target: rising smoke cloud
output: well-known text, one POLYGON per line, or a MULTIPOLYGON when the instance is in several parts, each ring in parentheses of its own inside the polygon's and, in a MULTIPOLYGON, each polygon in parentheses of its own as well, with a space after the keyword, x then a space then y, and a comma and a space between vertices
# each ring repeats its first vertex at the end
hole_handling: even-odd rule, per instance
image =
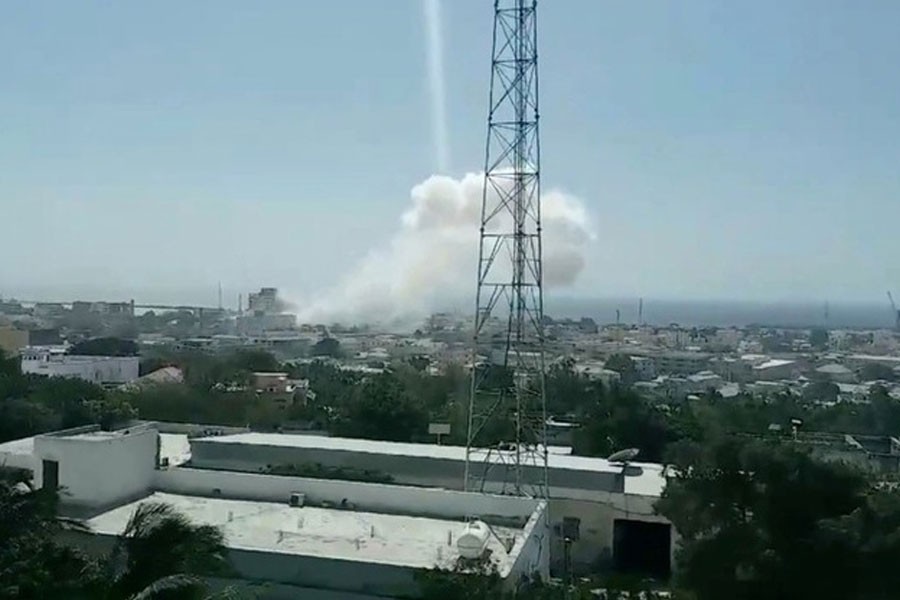
MULTIPOLYGON (((399 230, 387 244, 371 252, 334 288, 310 304, 299 315, 300 321, 310 323, 412 323, 433 311, 464 302, 466 306, 474 302, 479 225, 484 179, 483 174, 470 173, 459 179, 435 174, 412 188, 409 208, 402 214, 399 230)), ((542 194, 544 281, 547 288, 571 285, 585 265, 584 252, 592 237, 588 216, 581 201, 565 192, 550 190, 542 194)))

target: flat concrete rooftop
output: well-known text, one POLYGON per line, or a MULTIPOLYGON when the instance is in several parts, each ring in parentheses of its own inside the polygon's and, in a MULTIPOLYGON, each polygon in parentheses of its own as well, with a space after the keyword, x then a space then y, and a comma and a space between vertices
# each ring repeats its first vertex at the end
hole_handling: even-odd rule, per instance
POLYGON ((34 452, 34 444, 35 436, 15 440, 11 440, 0 444, 0 456, 5 454, 16 455, 26 455, 31 456, 34 452))
POLYGON ((160 445, 160 458, 167 458, 170 466, 174 466, 183 464, 189 461, 191 456, 189 440, 187 434, 167 433, 159 433, 160 445))
MULTIPOLYGON (((341 451, 358 453, 440 459, 464 462, 466 457, 466 447, 430 444, 393 442, 311 435, 249 432, 229 435, 198 438, 205 443, 290 447, 303 449, 341 451)), ((625 494, 660 496, 665 485, 664 466, 659 464, 630 462, 625 482, 625 494)), ((558 454, 550 452, 548 458, 552 484, 552 470, 580 471, 618 475, 623 473, 623 465, 600 458, 558 454)))
MULTIPOLYGON (((87 524, 97 533, 115 535, 121 533, 139 504, 147 501, 167 503, 195 523, 214 525, 223 530, 228 548, 309 556, 416 568, 453 567, 458 557, 456 540, 465 525, 461 521, 361 512, 353 510, 307 506, 292 507, 285 503, 261 502, 199 497, 157 492, 142 500, 124 505, 90 519, 87 524), (447 543, 452 534, 452 544, 447 543)), ((492 536, 488 544, 491 558, 501 575, 505 575, 515 562, 501 542, 492 536)), ((494 526, 494 530, 500 538, 522 538, 523 530, 494 526)))

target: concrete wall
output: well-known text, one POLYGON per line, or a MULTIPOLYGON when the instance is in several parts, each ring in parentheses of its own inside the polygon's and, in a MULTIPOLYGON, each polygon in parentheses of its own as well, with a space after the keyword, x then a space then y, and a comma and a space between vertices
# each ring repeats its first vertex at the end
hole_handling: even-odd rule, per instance
POLYGON ((523 578, 531 578, 536 574, 546 581, 550 575, 550 529, 546 503, 542 502, 531 516, 523 529, 523 537, 517 540, 510 554, 516 557, 515 561, 507 577, 507 583, 512 586, 523 578))
MULTIPOLYGON (((192 465, 204 468, 237 470, 253 472, 264 471, 267 466, 294 464, 319 464, 330 467, 374 470, 391 475, 397 483, 454 489, 461 489, 464 481, 464 462, 460 460, 444 459, 431 457, 365 453, 352 451, 257 444, 225 443, 210 440, 196 439, 191 441, 192 465)), ((572 487, 584 490, 613 491, 623 491, 623 481, 615 473, 590 471, 562 470, 555 469, 551 475, 553 487, 567 488, 572 487)), ((538 468, 525 468, 524 480, 537 480, 541 474, 538 468)), ((499 481, 504 479, 503 469, 495 467, 490 474, 499 481)), ((487 491, 500 491, 494 486, 487 491)))
POLYGON ((95 383, 126 383, 136 380, 139 375, 139 357, 94 357, 61 355, 57 356, 25 354, 22 359, 21 366, 22 372, 48 376, 71 377, 83 379, 95 383))
POLYGON ((516 519, 524 524, 539 506, 539 501, 527 498, 470 493, 432 488, 403 487, 391 485, 234 472, 183 468, 156 471, 155 486, 157 490, 176 494, 210 496, 217 495, 213 490, 218 489, 222 497, 263 501, 287 502, 292 492, 303 492, 311 502, 319 503, 324 501, 338 504, 345 499, 359 509, 377 512, 456 518, 472 516, 498 517, 506 519, 516 519))
POLYGON ((416 569, 373 563, 364 563, 327 558, 242 550, 232 550, 229 554, 232 564, 240 576, 247 579, 316 588, 382 596, 414 596, 418 587, 415 579, 416 569))
MULTIPOLYGON (((231 586, 249 590, 248 598, 262 600, 293 600, 297 598, 327 600, 363 600, 399 596, 414 597, 417 589, 414 569, 388 565, 355 562, 335 559, 239 549, 231 549, 228 553, 229 561, 234 570, 233 580, 211 579, 213 589, 231 586)), ((64 532, 59 540, 96 558, 108 556, 115 544, 115 536, 103 534, 88 534, 77 532, 64 532)))
MULTIPOLYGON (((645 496, 611 494, 606 498, 587 500, 554 498, 550 502, 550 512, 554 521, 550 546, 551 568, 554 572, 561 572, 564 553, 564 540, 561 530, 562 521, 566 517, 574 517, 580 520, 579 535, 580 539, 570 546, 572 565, 576 572, 596 571, 610 566, 613 557, 614 521, 618 519, 625 519, 649 522, 668 523, 667 519, 654 513, 653 506, 657 498, 645 496)), ((674 554, 677 538, 673 528, 670 552, 670 561, 674 565, 674 554)))
POLYGON ((160 433, 185 434, 189 436, 200 436, 225 435, 245 433, 250 431, 249 427, 239 427, 216 425, 186 423, 162 421, 152 421, 160 433))
MULTIPOLYGON (((577 517, 582 521, 582 540, 572 547, 573 562, 585 565, 603 563, 611 559, 613 550, 613 521, 618 518, 657 522, 667 522, 664 518, 654 514, 653 507, 656 497, 624 493, 625 479, 617 474, 555 469, 551 474, 551 498, 549 504, 549 536, 550 560, 554 573, 558 573, 564 557, 562 537, 557 532, 561 530, 563 517, 577 517)), ((463 480, 463 462, 445 459, 361 453, 343 451, 192 440, 192 464, 203 467, 257 471, 269 465, 315 462, 334 467, 347 467, 376 470, 394 476, 396 483, 460 490, 463 480)), ((499 493, 499 486, 488 484, 485 489, 492 493, 499 493)), ((431 490, 443 495, 447 491, 431 490)), ((309 480, 320 483, 324 480, 309 480)), ((327 482, 332 484, 349 482, 327 482)))
POLYGON ((61 502, 64 507, 74 509, 99 510, 141 497, 151 491, 154 481, 158 443, 158 433, 153 427, 141 426, 106 437, 71 437, 80 433, 88 433, 98 428, 90 427, 37 436, 34 443, 35 463, 34 477, 36 486, 41 486, 43 479, 43 460, 53 460, 59 463, 59 484, 63 491, 61 502))

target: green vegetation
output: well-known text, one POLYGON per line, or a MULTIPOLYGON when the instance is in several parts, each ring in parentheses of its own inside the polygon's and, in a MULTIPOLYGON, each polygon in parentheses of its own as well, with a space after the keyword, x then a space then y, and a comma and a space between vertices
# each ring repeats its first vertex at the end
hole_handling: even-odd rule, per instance
MULTIPOLYGON (((57 498, 55 493, 30 490, 17 480, 5 478, 0 481, 0 562, 0 598, 39 598, 49 600, 195 600, 212 599, 200 575, 227 576, 230 572, 221 532, 215 527, 194 525, 166 504, 143 503, 137 509, 108 555, 99 557, 90 556, 61 541, 63 533, 89 535, 89 531, 79 523, 56 517, 57 498)), ((229 591, 217 597, 222 598, 233 596, 229 591)))
POLYGON ((879 380, 884 381, 893 382, 897 380, 897 375, 892 368, 886 365, 877 363, 870 363, 863 366, 860 370, 860 379, 863 381, 875 381, 879 380))
POLYGON ((107 356, 138 356, 138 346, 134 341, 115 337, 103 337, 85 340, 74 345, 70 348, 68 353, 74 355, 107 356))
POLYGON ((306 463, 302 464, 290 464, 269 466, 266 470, 267 474, 323 479, 353 481, 373 483, 392 483, 395 479, 390 475, 380 471, 364 469, 357 469, 350 467, 334 467, 323 465, 319 463, 306 463))
POLYGON ((121 398, 109 395, 99 386, 77 379, 53 378, 20 374, 18 360, 6 358, 0 349, 0 442, 54 430, 99 422, 107 425, 133 418, 136 414, 132 407, 121 398))
POLYGON ((342 354, 342 350, 339 342, 337 339, 329 337, 325 337, 314 344, 311 350, 311 355, 315 356, 339 358, 342 354))
POLYGON ((893 566, 900 555, 900 493, 873 485, 862 474, 840 464, 818 462, 796 447, 731 437, 703 444, 683 443, 672 448, 676 471, 656 508, 671 521, 682 537, 677 556, 680 568, 675 583, 693 593, 698 600, 774 598, 821 600, 878 600, 896 597, 900 575, 893 566))

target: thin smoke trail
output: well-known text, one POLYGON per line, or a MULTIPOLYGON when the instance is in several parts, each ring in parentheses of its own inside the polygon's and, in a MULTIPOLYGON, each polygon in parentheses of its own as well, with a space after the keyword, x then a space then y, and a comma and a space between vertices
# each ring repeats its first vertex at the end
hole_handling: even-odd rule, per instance
POLYGON ((427 71, 430 94, 433 141, 438 171, 445 174, 449 169, 449 150, 448 131, 445 100, 445 77, 443 59, 442 22, 439 0, 424 0, 423 4, 427 43, 427 71))

